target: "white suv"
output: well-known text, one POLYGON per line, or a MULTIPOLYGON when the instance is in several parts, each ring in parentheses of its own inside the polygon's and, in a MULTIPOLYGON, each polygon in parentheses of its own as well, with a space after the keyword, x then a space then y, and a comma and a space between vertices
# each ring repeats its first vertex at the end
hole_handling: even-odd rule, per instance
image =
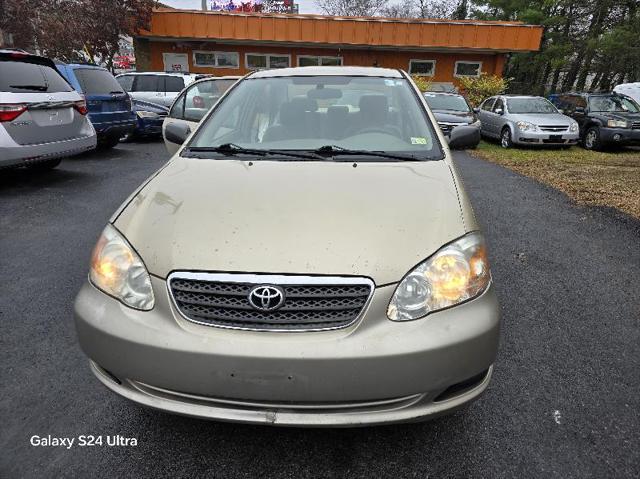
POLYGON ((52 168, 58 165, 63 157, 70 156, 96 148, 96 133, 87 116, 87 108, 85 100, 60 74, 51 60, 24 52, 0 49, 0 168, 26 166, 42 169, 52 168))
POLYGON ((116 80, 119 82, 123 89, 129 93, 131 97, 135 99, 154 103, 170 107, 179 94, 184 88, 203 76, 201 75, 177 72, 142 72, 138 73, 127 73, 116 76, 116 80))

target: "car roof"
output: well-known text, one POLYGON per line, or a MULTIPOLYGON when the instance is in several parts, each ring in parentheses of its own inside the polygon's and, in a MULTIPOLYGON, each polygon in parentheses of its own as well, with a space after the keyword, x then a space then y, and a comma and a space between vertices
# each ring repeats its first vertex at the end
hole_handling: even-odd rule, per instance
POLYGON ((125 72, 118 75, 116 76, 127 75, 159 75, 180 76, 192 76, 199 75, 195 73, 183 72, 165 72, 157 71, 155 72, 125 72))
POLYGON ((423 94, 435 95, 442 96, 449 96, 464 97, 463 95, 459 93, 449 92, 438 92, 428 91, 424 91, 423 94))
POLYGON ((310 66, 308 67, 297 67, 266 70, 259 70, 249 75, 248 78, 269 78, 282 77, 305 76, 360 76, 375 77, 398 78, 403 78, 400 70, 374 67, 345 67, 323 66, 310 66))
POLYGON ((98 65, 86 63, 70 63, 56 62, 56 65, 60 65, 68 67, 75 69, 77 68, 90 69, 95 69, 108 71, 106 68, 98 65))

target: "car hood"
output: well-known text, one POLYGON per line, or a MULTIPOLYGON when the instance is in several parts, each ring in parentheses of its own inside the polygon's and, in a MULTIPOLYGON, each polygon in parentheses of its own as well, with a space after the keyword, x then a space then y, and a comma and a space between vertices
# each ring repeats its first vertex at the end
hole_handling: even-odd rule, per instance
POLYGON ((523 121, 535 124, 536 125, 569 125, 574 122, 570 117, 559 113, 551 113, 549 114, 511 114, 510 116, 513 121, 523 121))
POLYGON ((460 123, 466 122, 467 123, 472 123, 475 121, 475 117, 473 113, 469 112, 457 112, 441 110, 432 110, 437 121, 441 122, 460 123))
POLYGON ((138 99, 132 99, 132 104, 134 111, 149 111, 154 113, 163 114, 168 114, 169 110, 168 108, 162 105, 138 99))
POLYGON ((450 169, 444 161, 408 162, 359 162, 356 167, 350 162, 255 161, 251 167, 247 161, 189 159, 177 157, 131 199, 114 223, 141 256, 150 273, 163 277, 176 270, 297 274, 357 275, 370 277, 379 285, 397 282, 415 265, 432 254, 441 246, 465 233, 458 197, 450 169))
POLYGON ((594 114, 599 115, 604 118, 608 119, 628 121, 629 122, 635 122, 640 121, 640 113, 622 112, 594 112, 594 114))

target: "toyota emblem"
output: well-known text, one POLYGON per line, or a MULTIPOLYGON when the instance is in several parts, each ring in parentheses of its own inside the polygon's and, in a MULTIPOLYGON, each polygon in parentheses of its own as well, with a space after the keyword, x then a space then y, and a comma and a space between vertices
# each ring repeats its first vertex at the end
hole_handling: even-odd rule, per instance
POLYGON ((282 288, 275 286, 261 285, 252 288, 248 296, 249 303, 256 309, 263 312, 275 310, 282 306, 285 300, 284 292, 282 288))

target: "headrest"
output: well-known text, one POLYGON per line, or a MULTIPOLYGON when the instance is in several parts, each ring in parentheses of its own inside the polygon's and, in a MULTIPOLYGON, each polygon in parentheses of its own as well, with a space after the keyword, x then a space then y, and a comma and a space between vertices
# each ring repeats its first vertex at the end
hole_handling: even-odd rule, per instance
POLYGON ((349 106, 343 106, 337 105, 339 106, 331 106, 327 108, 327 117, 330 119, 340 119, 348 117, 349 113, 349 106))
POLYGON ((359 106, 361 113, 368 114, 373 114, 377 116, 381 114, 387 115, 388 111, 388 101, 386 96, 380 95, 365 95, 360 98, 359 102, 359 106))
POLYGON ((300 111, 313 112, 317 111, 318 106, 316 100, 310 98, 304 97, 295 97, 289 102, 296 108, 300 111))

